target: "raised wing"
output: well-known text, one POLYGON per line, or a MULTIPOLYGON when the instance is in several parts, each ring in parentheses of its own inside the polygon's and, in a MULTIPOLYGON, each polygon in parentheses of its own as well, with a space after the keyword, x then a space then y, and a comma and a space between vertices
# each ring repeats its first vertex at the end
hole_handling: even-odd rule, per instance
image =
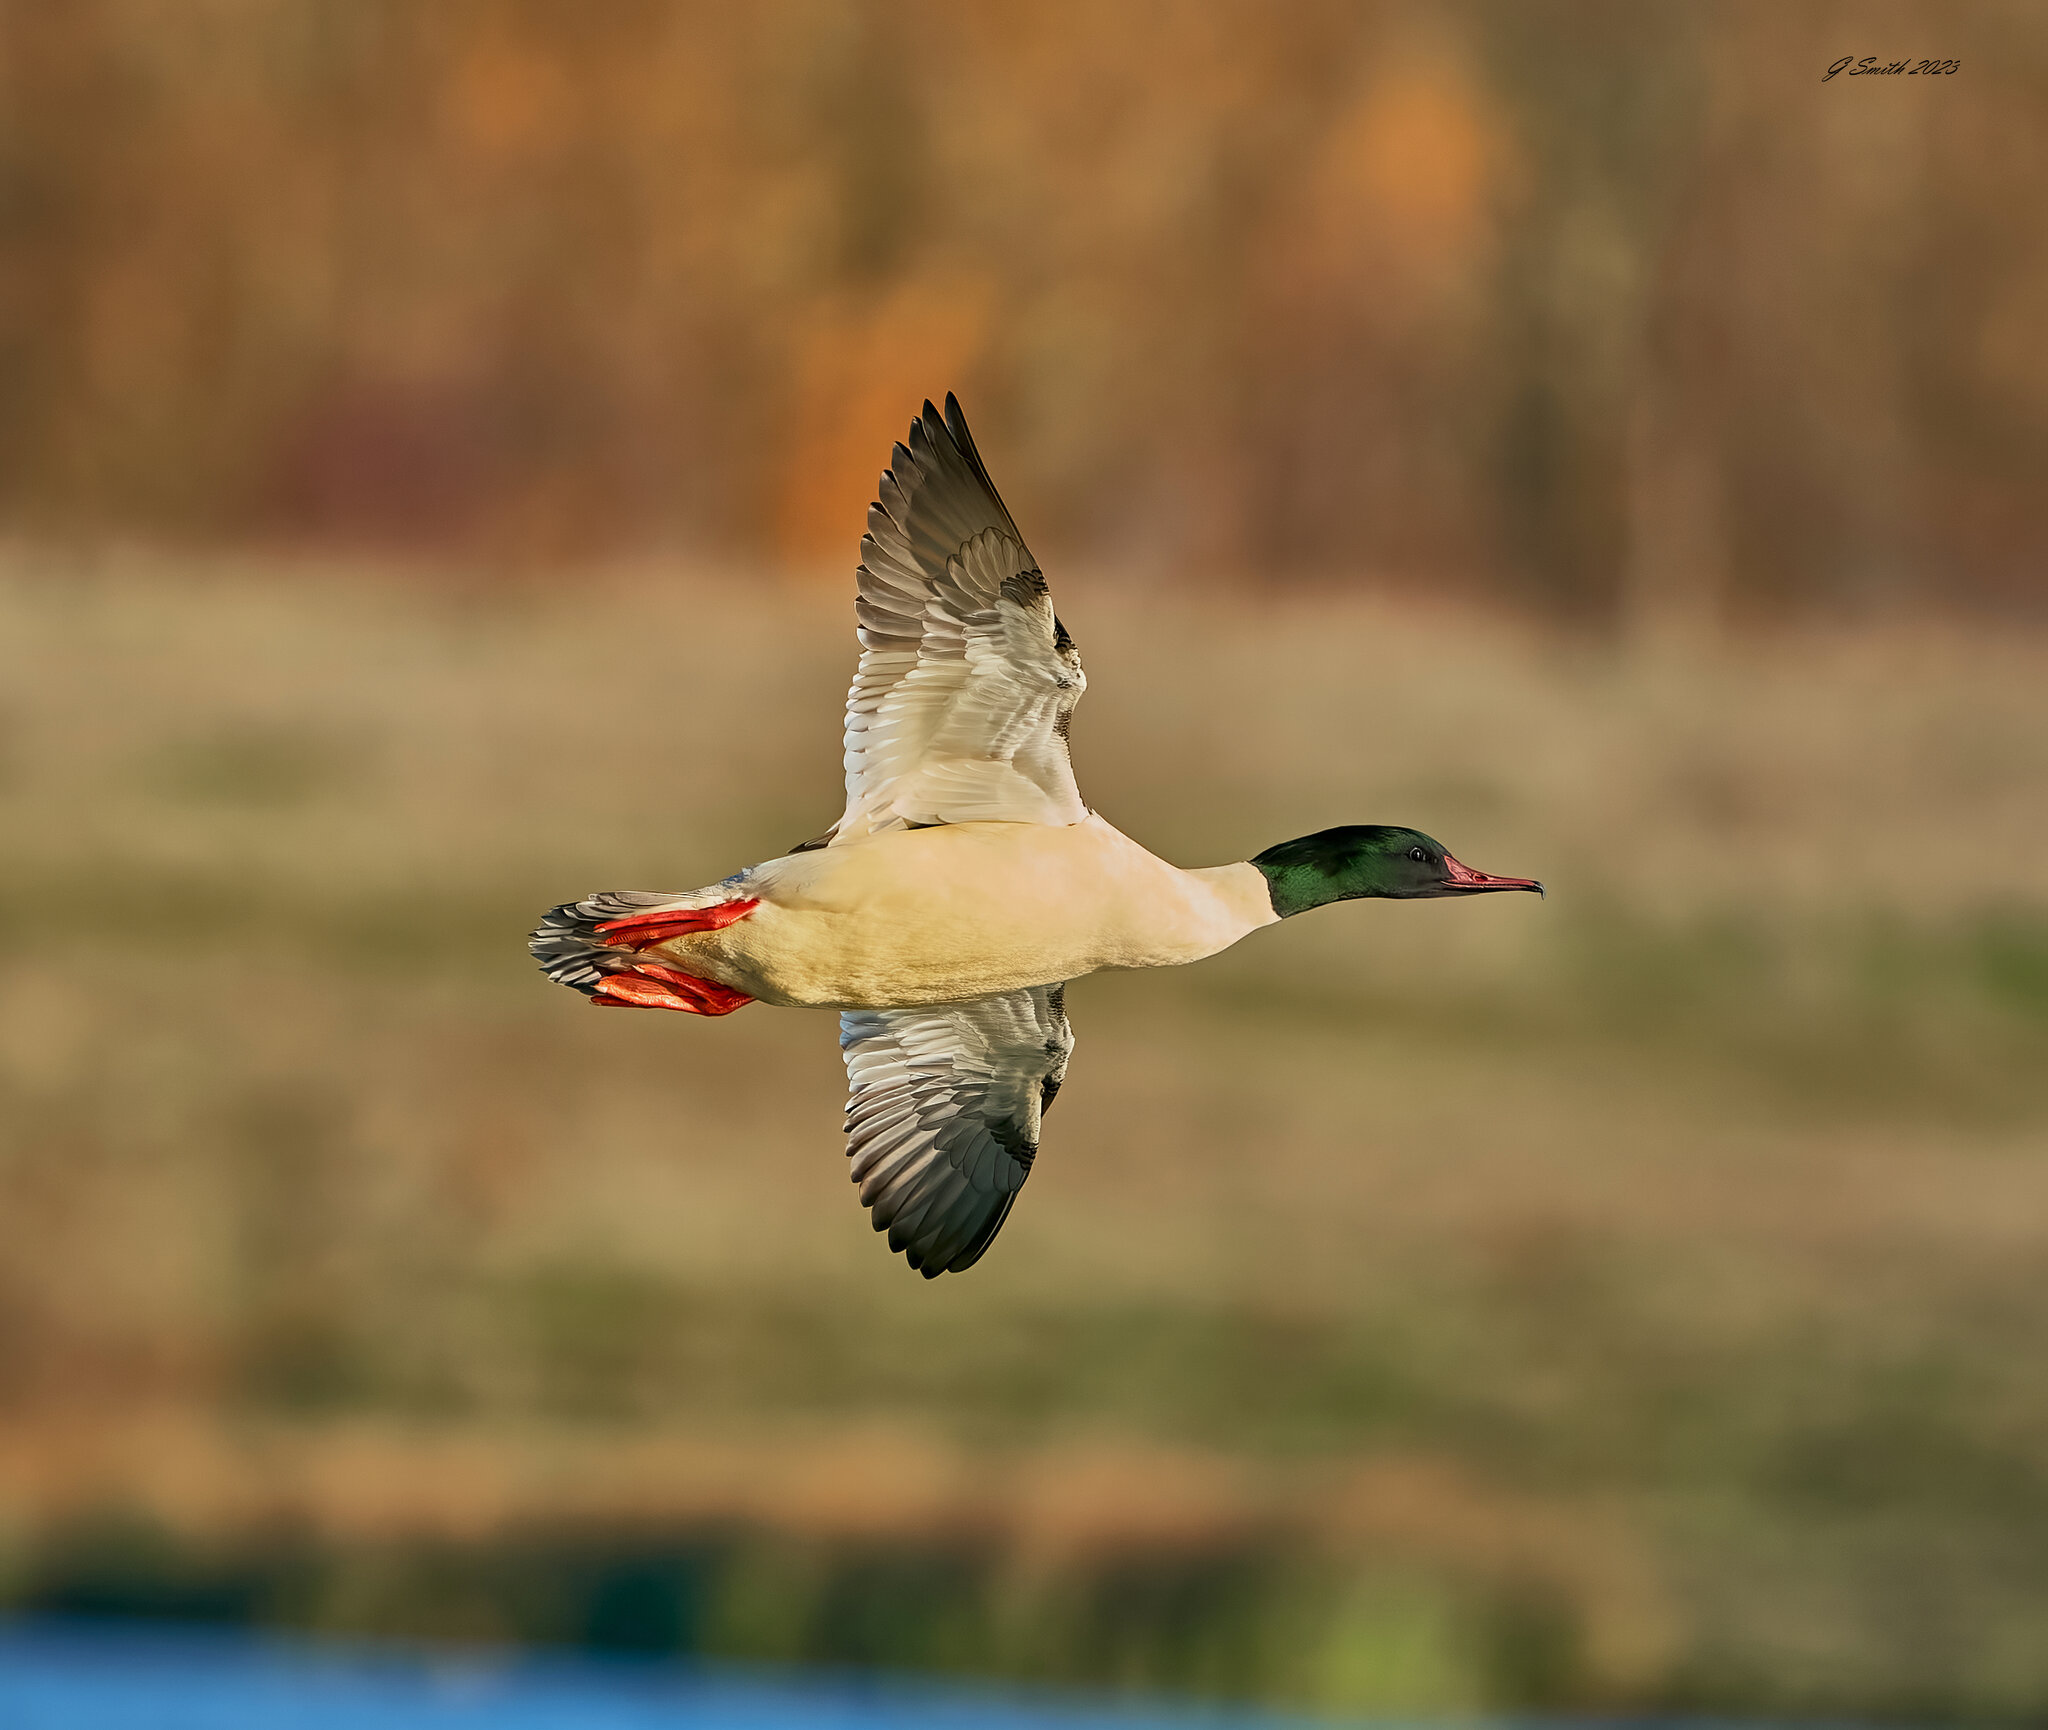
POLYGON ((1062 1083, 1073 1042, 1063 1009, 1063 985, 1050 985, 975 1000, 885 1011, 852 1011, 841 1015, 841 1038, 851 1089, 846 1118, 851 1175, 878 1231, 927 1278, 973 1266, 999 1231, 1036 1155, 1042 1116, 1062 1083))
POLYGON ((845 736, 847 806, 830 838, 835 845, 891 829, 982 819, 1072 825, 1088 815, 1074 782, 1067 745, 1068 717, 1086 686, 1078 652, 1054 613, 1045 582, 980 460, 956 398, 949 393, 943 418, 928 400, 883 475, 862 543, 857 610, 862 656, 849 694, 845 736))

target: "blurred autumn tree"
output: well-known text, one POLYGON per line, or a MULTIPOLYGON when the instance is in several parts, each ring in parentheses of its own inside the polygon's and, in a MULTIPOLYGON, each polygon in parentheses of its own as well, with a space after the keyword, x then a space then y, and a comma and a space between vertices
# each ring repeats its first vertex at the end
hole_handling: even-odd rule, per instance
POLYGON ((570 0, 0 0, 0 517, 18 533, 318 540, 551 560, 657 545, 844 566, 883 450, 923 394, 959 388, 1039 544, 1126 565, 1492 592, 1559 615, 1659 629, 1789 610, 2038 606, 2048 545, 2048 226, 2048 13, 2028 4, 1646 7, 1623 0, 1151 4, 570 0), (1841 54, 1960 58, 1956 76, 1820 79, 1841 54))

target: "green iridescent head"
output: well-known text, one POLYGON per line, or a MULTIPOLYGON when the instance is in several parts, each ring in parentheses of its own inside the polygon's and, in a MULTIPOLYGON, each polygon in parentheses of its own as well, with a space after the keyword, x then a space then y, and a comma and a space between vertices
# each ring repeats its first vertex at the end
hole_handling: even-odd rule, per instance
POLYGON ((1493 876, 1472 870, 1452 858, 1442 844, 1416 830, 1398 826, 1354 825, 1325 830, 1271 847, 1249 861, 1268 878, 1274 912, 1285 917, 1336 901, 1369 897, 1397 899, 1440 898, 1506 890, 1544 891, 1536 880, 1493 876))

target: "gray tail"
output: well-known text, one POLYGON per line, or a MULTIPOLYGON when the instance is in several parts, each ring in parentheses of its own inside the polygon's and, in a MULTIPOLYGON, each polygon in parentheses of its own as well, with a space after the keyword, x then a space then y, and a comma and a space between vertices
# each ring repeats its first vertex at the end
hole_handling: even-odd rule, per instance
POLYGON ((592 998, 606 975, 632 970, 633 955, 607 943, 596 929, 600 924, 679 899, 681 892, 599 892, 580 901, 554 907, 529 936, 528 948, 548 978, 592 998))

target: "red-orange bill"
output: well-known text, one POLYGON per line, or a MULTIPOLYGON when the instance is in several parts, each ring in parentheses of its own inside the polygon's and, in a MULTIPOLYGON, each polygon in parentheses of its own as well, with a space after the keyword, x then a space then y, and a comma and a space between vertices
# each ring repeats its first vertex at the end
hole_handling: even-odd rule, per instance
POLYGON ((1444 863, 1449 879, 1448 888, 1461 891, 1485 891, 1528 890, 1544 895, 1543 885, 1537 880, 1493 875, 1471 869, 1446 853, 1444 863))

